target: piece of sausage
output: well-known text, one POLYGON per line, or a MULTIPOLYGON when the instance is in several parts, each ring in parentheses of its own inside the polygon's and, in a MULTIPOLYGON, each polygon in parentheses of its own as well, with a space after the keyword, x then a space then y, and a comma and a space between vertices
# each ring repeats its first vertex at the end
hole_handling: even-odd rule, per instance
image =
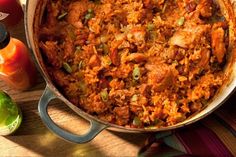
POLYGON ((130 115, 129 106, 123 106, 121 107, 115 107, 114 110, 113 110, 116 116, 116 123, 119 125, 124 125, 128 123, 130 115))
POLYGON ((198 10, 199 8, 200 14, 201 16, 207 18, 211 17, 212 15, 212 7, 213 1, 211 0, 200 0, 200 2, 197 8, 198 10))
POLYGON ((119 66, 120 64, 120 56, 118 52, 118 48, 120 44, 121 46, 121 43, 125 40, 121 39, 123 40, 120 40, 116 41, 118 40, 113 41, 111 45, 109 57, 110 57, 111 61, 115 66, 119 66))
POLYGON ((120 57, 118 53, 118 50, 117 49, 113 49, 112 51, 111 49, 110 56, 111 61, 115 66, 119 66, 120 64, 120 57))
POLYGON ((192 2, 187 3, 185 7, 185 9, 188 13, 192 12, 196 9, 197 5, 195 1, 190 1, 192 2))

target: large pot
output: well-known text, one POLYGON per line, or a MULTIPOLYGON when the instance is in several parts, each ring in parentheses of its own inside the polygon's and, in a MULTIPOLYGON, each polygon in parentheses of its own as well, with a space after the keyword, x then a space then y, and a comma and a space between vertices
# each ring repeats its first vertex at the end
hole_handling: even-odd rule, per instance
POLYGON ((225 102, 228 97, 232 94, 236 86, 236 67, 235 63, 236 47, 236 22, 235 13, 233 8, 236 8, 236 5, 234 5, 233 1, 227 0, 217 0, 221 7, 226 18, 229 22, 230 31, 230 36, 229 57, 225 73, 231 74, 228 80, 209 104, 200 112, 190 117, 184 121, 175 125, 167 127, 155 129, 145 129, 127 128, 106 122, 98 119, 86 113, 72 104, 72 103, 67 100, 53 84, 47 72, 40 53, 37 42, 37 38, 34 33, 34 27, 36 27, 40 21, 41 18, 35 18, 35 14, 36 15, 41 17, 44 10, 45 5, 43 4, 44 0, 28 0, 24 7, 25 11, 25 28, 27 37, 27 41, 29 46, 33 53, 38 66, 47 84, 47 85, 43 94, 39 101, 38 107, 40 116, 47 127, 53 132, 59 136, 69 141, 77 143, 83 143, 87 142, 91 140, 104 129, 109 129, 118 131, 129 132, 134 132, 138 133, 143 132, 154 132, 165 131, 182 127, 193 123, 205 117, 211 113, 225 102), (82 135, 76 135, 68 132, 57 126, 52 120, 49 116, 47 110, 48 104, 51 100, 56 98, 61 100, 80 116, 90 122, 90 129, 86 134, 82 135), (36 6, 39 5, 39 7, 36 6))

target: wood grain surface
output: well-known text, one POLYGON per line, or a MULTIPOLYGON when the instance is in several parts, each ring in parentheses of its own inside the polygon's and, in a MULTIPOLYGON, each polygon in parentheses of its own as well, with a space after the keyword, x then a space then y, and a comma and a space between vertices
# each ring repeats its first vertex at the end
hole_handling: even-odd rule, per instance
MULTIPOLYGON (((0 137, 0 156, 86 156, 91 157, 95 156, 97 157, 110 156, 114 157, 127 156, 136 156, 140 148, 144 143, 145 139, 151 135, 147 134, 132 134, 112 132, 105 130, 98 135, 95 139, 88 143, 84 144, 74 144, 61 139, 52 133, 45 127, 40 118, 37 109, 38 101, 43 92, 45 87, 45 82, 38 72, 38 77, 37 84, 30 90, 22 92, 16 91, 8 87, 2 82, 0 80, 0 89, 7 91, 20 107, 23 114, 23 120, 22 124, 15 134, 10 136, 0 137)), ((74 133, 79 134, 85 133, 89 126, 86 122, 73 112, 64 104, 57 100, 50 103, 49 112, 52 119, 61 127, 74 133)), ((23 19, 22 22, 13 28, 9 28, 11 35, 21 40, 26 43, 23 23, 23 19)))

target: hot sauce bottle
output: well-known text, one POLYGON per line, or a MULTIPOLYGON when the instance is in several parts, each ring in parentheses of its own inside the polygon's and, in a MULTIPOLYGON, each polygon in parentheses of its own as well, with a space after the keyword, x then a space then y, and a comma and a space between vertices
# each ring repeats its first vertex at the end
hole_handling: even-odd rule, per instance
POLYGON ((0 23, 0 79, 4 80, 9 86, 15 89, 20 90, 25 90, 31 87, 36 81, 36 69, 29 55, 29 53, 27 47, 20 40, 10 37, 10 35, 3 24, 0 23))

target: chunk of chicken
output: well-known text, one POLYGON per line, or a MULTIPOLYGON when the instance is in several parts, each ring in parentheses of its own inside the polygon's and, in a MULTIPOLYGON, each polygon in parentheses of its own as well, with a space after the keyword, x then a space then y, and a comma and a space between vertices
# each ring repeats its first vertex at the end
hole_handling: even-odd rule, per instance
POLYGON ((148 71, 148 84, 151 85, 152 85, 152 89, 156 91, 161 91, 167 88, 172 85, 174 80, 173 79, 173 75, 171 70, 169 66, 165 64, 158 64, 160 65, 152 64, 146 64, 145 67, 148 71))
POLYGON ((145 39, 146 33, 145 29, 137 27, 138 28, 133 28, 127 35, 127 39, 130 43, 134 43, 135 45, 140 46, 144 44, 145 44, 145 39))
POLYGON ((66 37, 64 44, 64 50, 63 57, 64 59, 68 59, 73 55, 74 51, 73 41, 70 37, 66 37))
POLYGON ((57 17, 59 13, 59 11, 61 7, 61 3, 60 1, 56 1, 58 2, 51 4, 53 3, 48 3, 46 7, 47 7, 47 14, 48 12, 47 18, 47 22, 46 22, 49 27, 54 27, 57 23, 57 17))
POLYGON ((204 47, 201 51, 201 58, 198 64, 198 66, 204 68, 208 66, 209 65, 210 55, 210 50, 209 50, 205 48, 204 47))
POLYGON ((192 44, 194 40, 193 36, 191 32, 183 31, 179 31, 177 32, 176 32, 170 40, 170 45, 175 45, 181 47, 186 48, 191 44, 192 44))
POLYGON ((210 25, 196 25, 198 26, 194 26, 187 28, 186 28, 183 30, 177 31, 171 38, 169 42, 170 45, 175 45, 183 48, 187 48, 191 47, 192 44, 194 44, 194 42, 200 40, 203 34, 209 30, 210 30, 210 25))
POLYGON ((151 90, 151 86, 146 84, 142 84, 142 86, 141 84, 139 88, 140 94, 141 94, 147 97, 149 96, 147 95, 149 95, 151 90))
POLYGON ((211 44, 213 49, 213 53, 216 57, 218 62, 221 63, 222 63, 226 52, 226 49, 224 39, 224 29, 222 27, 218 27, 220 28, 213 29, 211 33, 211 44))
POLYGON ((62 55, 60 47, 57 44, 57 42, 51 41, 46 41, 46 43, 41 42, 39 43, 39 47, 44 51, 42 51, 46 56, 47 58, 49 63, 55 67, 59 68, 61 67, 63 62, 62 58, 61 54, 62 55))
POLYGON ((129 61, 134 61, 138 63, 142 62, 147 60, 147 58, 145 54, 141 53, 133 53, 131 54, 127 57, 128 62, 129 61))
POLYGON ((85 0, 80 0, 82 1, 71 2, 69 6, 69 12, 67 16, 67 19, 70 24, 74 24, 82 19, 82 17, 86 12, 88 9, 89 8, 94 8, 94 6, 93 2, 92 2, 85 0))
POLYGON ((69 83, 68 75, 66 75, 63 71, 58 69, 58 70, 53 69, 52 71, 52 69, 48 69, 50 74, 52 75, 52 76, 59 86, 64 87, 68 86, 70 82, 69 83))
POLYGON ((101 29, 100 23, 101 21, 101 19, 97 18, 93 18, 88 22, 89 28, 90 31, 96 33, 94 34, 99 34, 101 29))

